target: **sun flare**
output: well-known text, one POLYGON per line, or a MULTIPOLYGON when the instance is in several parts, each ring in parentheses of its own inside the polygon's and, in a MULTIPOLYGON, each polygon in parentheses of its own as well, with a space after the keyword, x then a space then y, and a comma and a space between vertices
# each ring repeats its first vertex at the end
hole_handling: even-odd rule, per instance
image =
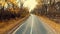
POLYGON ((28 8, 30 12, 32 10, 36 7, 37 3, 36 0, 27 0, 25 1, 23 6, 28 8))
MULTIPOLYGON (((8 0, 8 2, 9 2, 20 8, 21 6, 21 1, 23 4, 23 9, 25 7, 29 9, 29 11, 33 10, 36 6, 37 5, 37 1, 35 0, 8 0)), ((6 8, 8 7, 8 6, 7 2, 6 2, 2 5, 6 8)), ((3 2, 2 1, 2 3, 3 3, 3 2)))

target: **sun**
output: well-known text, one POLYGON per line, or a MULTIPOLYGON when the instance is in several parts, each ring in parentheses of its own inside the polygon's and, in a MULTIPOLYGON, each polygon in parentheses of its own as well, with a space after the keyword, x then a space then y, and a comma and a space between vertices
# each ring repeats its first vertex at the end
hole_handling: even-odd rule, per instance
POLYGON ((28 8, 29 10, 30 13, 32 9, 33 10, 36 6, 37 4, 36 0, 26 0, 23 5, 23 6, 28 8))

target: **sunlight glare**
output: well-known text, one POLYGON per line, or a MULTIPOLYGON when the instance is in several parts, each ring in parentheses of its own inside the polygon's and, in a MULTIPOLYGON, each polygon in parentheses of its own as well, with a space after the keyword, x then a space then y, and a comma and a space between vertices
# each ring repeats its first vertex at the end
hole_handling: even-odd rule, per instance
POLYGON ((25 1, 23 6, 28 8, 30 12, 32 10, 36 7, 37 3, 36 0, 27 0, 25 1))
POLYGON ((9 4, 5 3, 4 8, 5 9, 9 6, 7 5, 9 4))

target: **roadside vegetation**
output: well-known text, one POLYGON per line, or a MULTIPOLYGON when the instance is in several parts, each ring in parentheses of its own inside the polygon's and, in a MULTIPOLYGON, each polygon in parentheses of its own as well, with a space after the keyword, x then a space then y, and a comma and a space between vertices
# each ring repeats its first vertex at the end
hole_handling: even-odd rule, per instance
POLYGON ((29 14, 29 10, 27 8, 23 8, 23 6, 22 5, 18 7, 18 6, 15 5, 13 2, 8 3, 8 1, 5 1, 6 4, 5 4, 3 2, 2 3, 0 3, 0 20, 2 21, 2 20, 6 20, 6 19, 9 20, 9 19, 22 18, 25 17, 26 15, 29 14), (4 4, 4 5, 3 4, 4 4), (3 5, 3 6, 2 5, 3 5), (6 5, 6 6, 5 5, 6 5))
POLYGON ((55 23, 60 23, 60 1, 56 2, 57 3, 53 2, 52 4, 44 4, 40 7, 37 6, 37 8, 35 8, 33 12, 31 13, 33 13, 40 16, 45 16, 49 18, 51 20, 57 22, 55 23))
POLYGON ((22 24, 21 22, 26 19, 27 19, 29 15, 29 11, 28 8, 24 8, 21 4, 21 6, 15 5, 16 3, 15 4, 12 2, 9 3, 8 1, 3 2, 3 0, 1 0, 0 3, 0 34, 4 33, 4 34, 8 31, 9 31, 16 26, 22 24), (1 1, 2 1, 2 2, 1 3, 1 1), (5 5, 6 5, 6 6, 5 7, 5 5))

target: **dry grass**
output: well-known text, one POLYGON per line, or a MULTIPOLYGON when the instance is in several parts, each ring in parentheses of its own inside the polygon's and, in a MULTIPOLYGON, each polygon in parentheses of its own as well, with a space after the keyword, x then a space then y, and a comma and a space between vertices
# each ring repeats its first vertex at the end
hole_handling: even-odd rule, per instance
POLYGON ((56 31, 57 31, 57 34, 60 34, 60 24, 56 23, 55 22, 50 20, 46 17, 44 16, 40 16, 40 19, 45 22, 45 23, 49 25, 56 31))
POLYGON ((0 21, 0 34, 4 34, 8 31, 14 27, 18 24, 21 24, 21 20, 22 21, 25 19, 26 19, 27 16, 28 17, 27 15, 24 19, 23 17, 23 19, 15 18, 17 19, 12 19, 4 21, 0 21))

